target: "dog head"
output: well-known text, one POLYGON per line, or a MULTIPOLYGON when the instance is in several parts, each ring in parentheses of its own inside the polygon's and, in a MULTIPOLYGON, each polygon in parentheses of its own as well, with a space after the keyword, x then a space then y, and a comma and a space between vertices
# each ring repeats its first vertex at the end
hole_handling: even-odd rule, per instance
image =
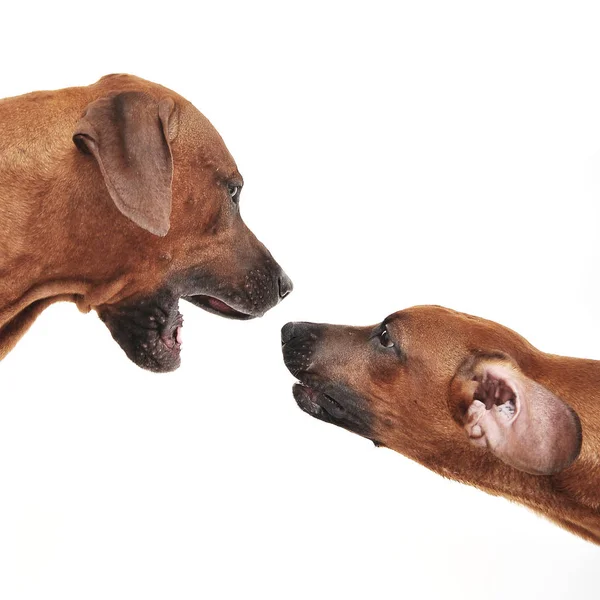
POLYGON ((550 475, 565 469, 577 458, 581 447, 581 427, 577 414, 537 377, 537 365, 543 355, 516 333, 495 323, 435 306, 421 306, 398 312, 373 327, 353 327, 305 323, 289 323, 282 328, 282 342, 285 365, 300 382, 294 386, 293 394, 301 409, 318 419, 343 427, 399 452, 442 474, 478 484, 478 473, 500 469, 512 469, 529 474, 550 475))
POLYGON ((243 320, 261 316, 290 292, 293 284, 270 254, 245 225, 239 212, 243 181, 235 163, 216 130, 194 106, 170 90, 131 76, 119 75, 105 77, 93 87, 96 97, 87 104, 73 133, 74 169, 77 173, 77 202, 87 213, 80 226, 77 262, 98 279, 98 284, 76 300, 82 310, 95 309, 130 359, 141 367, 158 372, 174 370, 180 363, 182 317, 178 310, 181 297, 208 311, 229 318, 243 320))

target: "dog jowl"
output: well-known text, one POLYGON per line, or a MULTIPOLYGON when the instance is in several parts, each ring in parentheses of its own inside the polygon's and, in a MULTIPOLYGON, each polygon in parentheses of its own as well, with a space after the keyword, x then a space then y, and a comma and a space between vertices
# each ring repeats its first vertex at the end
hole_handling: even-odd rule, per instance
POLYGON ((298 381, 292 390, 299 408, 318 419, 344 428, 401 453, 440 474, 516 500, 541 513, 573 532, 600 544, 600 471, 597 467, 598 448, 593 446, 600 435, 597 406, 600 401, 600 362, 549 355, 538 350, 513 331, 495 323, 436 306, 420 306, 394 313, 375 326, 357 327, 297 322, 285 325, 282 330, 282 347, 285 364, 298 381))
POLYGON ((217 131, 191 103, 165 87, 128 75, 111 75, 88 87, 34 93, 0 101, 0 274, 0 359, 6 354, 46 306, 57 300, 73 300, 82 311, 96 310, 128 357, 141 367, 158 372, 174 370, 180 363, 182 317, 179 311, 180 299, 227 318, 243 320, 261 316, 292 291, 292 283, 268 251, 245 225, 240 214, 243 179, 217 131))

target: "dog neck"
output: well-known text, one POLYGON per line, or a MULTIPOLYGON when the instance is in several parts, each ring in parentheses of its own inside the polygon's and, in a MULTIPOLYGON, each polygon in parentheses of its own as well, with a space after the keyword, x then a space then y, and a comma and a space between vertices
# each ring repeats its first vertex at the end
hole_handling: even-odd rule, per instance
POLYGON ((79 90, 74 88, 60 93, 36 93, 0 100, 0 130, 8 134, 0 137, 0 360, 7 354, 39 314, 49 305, 58 301, 74 301, 83 312, 119 296, 128 284, 123 274, 127 271, 127 249, 136 245, 128 244, 127 239, 105 240, 110 235, 125 237, 119 229, 104 230, 95 224, 113 222, 116 214, 102 182, 91 161, 83 160, 72 140, 72 132, 63 130, 65 121, 76 123, 89 99, 79 90), (15 106, 29 102, 36 108, 35 116, 43 115, 32 128, 29 122, 20 129, 14 121, 15 106), (114 248, 121 248, 121 255, 117 255, 114 248))
MULTIPOLYGON (((600 419, 600 361, 546 355, 544 368, 538 377, 538 381, 549 388, 572 407, 579 416, 582 427, 583 441, 580 455, 572 466, 550 478, 551 487, 552 497, 560 499, 564 504, 562 511, 558 508, 557 520, 564 519, 563 526, 575 530, 579 527, 590 533, 589 538, 600 544, 600 419)), ((586 537, 582 531, 575 531, 586 537)))
MULTIPOLYGON (((127 284, 120 270, 123 266, 106 252, 95 253, 102 259, 103 268, 96 271, 92 278, 90 270, 92 249, 86 239, 86 232, 69 226, 73 221, 86 222, 76 211, 84 211, 91 203, 89 193, 81 192, 61 179, 60 175, 52 179, 41 179, 30 186, 27 203, 12 195, 10 184, 0 189, 0 360, 4 358, 41 312, 56 301, 74 301, 82 312, 119 297, 127 284)), ((69 163, 66 155, 63 161, 69 163)))

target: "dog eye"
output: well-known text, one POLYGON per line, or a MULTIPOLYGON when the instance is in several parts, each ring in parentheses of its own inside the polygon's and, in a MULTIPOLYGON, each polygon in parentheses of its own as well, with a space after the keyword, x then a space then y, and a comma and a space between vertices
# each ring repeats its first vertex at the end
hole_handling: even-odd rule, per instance
POLYGON ((239 201, 239 197, 241 188, 242 187, 230 184, 228 186, 228 192, 233 202, 237 204, 239 201))
POLYGON ((390 348, 394 346, 394 342, 390 339, 389 333, 386 326, 383 326, 381 331, 378 335, 378 338, 381 345, 387 348, 390 348))

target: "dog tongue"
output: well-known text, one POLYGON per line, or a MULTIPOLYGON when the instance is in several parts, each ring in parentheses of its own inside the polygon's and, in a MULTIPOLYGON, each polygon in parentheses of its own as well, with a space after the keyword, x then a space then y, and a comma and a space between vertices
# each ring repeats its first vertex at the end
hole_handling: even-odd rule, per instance
POLYGON ((176 330, 176 340, 179 345, 183 344, 182 343, 182 327, 180 326, 178 326, 176 330))

